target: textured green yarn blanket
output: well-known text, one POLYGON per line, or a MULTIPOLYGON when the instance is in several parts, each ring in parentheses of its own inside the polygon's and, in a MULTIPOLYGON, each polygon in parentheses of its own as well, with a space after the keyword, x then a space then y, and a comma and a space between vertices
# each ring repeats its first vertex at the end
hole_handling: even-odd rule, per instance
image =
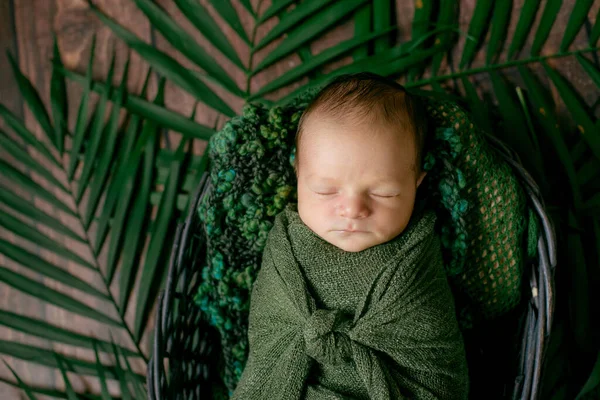
POLYGON ((430 210, 415 214, 406 230, 392 241, 355 253, 346 252, 326 242, 313 232, 301 221, 294 205, 290 204, 277 217, 268 237, 260 271, 252 291, 248 331, 250 347, 249 357, 241 379, 234 393, 233 399, 466 399, 468 394, 468 374, 462 338, 455 315, 454 302, 442 263, 439 239, 434 233, 435 214, 430 210))

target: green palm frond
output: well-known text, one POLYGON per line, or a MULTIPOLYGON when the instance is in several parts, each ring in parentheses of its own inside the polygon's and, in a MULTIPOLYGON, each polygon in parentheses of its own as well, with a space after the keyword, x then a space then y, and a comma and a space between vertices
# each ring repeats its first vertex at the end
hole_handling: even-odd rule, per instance
MULTIPOLYGON (((159 148, 161 125, 129 112, 120 124, 121 112, 128 98, 125 88, 129 72, 127 61, 119 86, 102 92, 95 106, 91 107, 94 84, 91 79, 91 66, 94 61, 94 46, 91 53, 73 133, 67 127, 65 84, 58 48, 55 43, 55 62, 51 85, 52 122, 36 90, 13 62, 13 72, 28 106, 43 130, 45 137, 39 141, 25 124, 4 107, 0 107, 0 115, 11 132, 0 131, 0 147, 15 160, 1 160, 4 172, 0 194, 0 226, 20 238, 13 242, 0 238, 0 251, 4 257, 32 271, 75 290, 84 296, 66 294, 9 268, 0 261, 0 280, 20 292, 125 333, 134 344, 134 349, 96 339, 94 334, 85 335, 45 321, 4 310, 0 311, 0 325, 50 341, 115 355, 115 364, 107 365, 56 354, 47 348, 0 340, 0 353, 48 367, 121 382, 122 389, 133 381, 135 391, 130 398, 142 398, 145 377, 131 370, 129 357, 147 362, 149 356, 140 347, 143 334, 148 328, 151 308, 164 278, 165 263, 171 246, 175 222, 188 205, 187 198, 202 158, 191 154, 191 140, 183 140, 176 151, 159 148), (100 276, 101 286, 95 285, 67 271, 63 264, 70 260, 100 276), (21 238, 57 255, 58 261, 51 262, 29 250, 21 238), (85 298, 94 298, 105 306, 95 309, 86 304, 85 298), (54 207, 54 213, 42 209, 34 203, 39 199, 54 207), (127 308, 134 308, 134 320, 131 325, 125 318, 127 308), (40 231, 42 225, 59 234, 50 237, 40 231), (137 288, 137 296, 132 296, 138 270, 142 273, 137 288), (87 249, 87 256, 73 250, 73 243, 87 249), (30 173, 44 178, 46 185, 32 178, 30 173), (28 149, 34 149, 44 158, 43 163, 28 149), (27 196, 18 196, 15 187, 27 191, 27 196), (157 218, 150 218, 154 206, 158 208, 157 218), (62 216, 68 216, 76 224, 63 222, 62 216), (110 288, 116 285, 118 296, 113 295, 110 288), (113 280, 118 271, 118 284, 113 280), (55 168, 47 169, 48 162, 55 168), (67 156, 63 163, 61 154, 67 156)), ((74 393, 65 374, 66 389, 59 397, 70 399, 88 395, 74 393)), ((161 80, 157 94, 151 106, 162 107, 165 81, 161 80)), ((45 389, 31 386, 28 395, 50 393, 45 389)), ((114 57, 106 77, 111 82, 114 72, 114 57)), ((145 98, 149 74, 139 97, 145 98)), ((110 398, 104 390, 101 398, 110 398)))
MULTIPOLYGON (((556 64, 565 59, 576 59, 590 83, 600 89, 600 67, 597 62, 600 21, 594 20, 585 44, 576 40, 592 7, 592 0, 574 0, 565 28, 559 26, 560 44, 554 48, 547 43, 560 11, 568 6, 561 0, 525 0, 520 9, 513 0, 477 0, 469 22, 461 27, 459 3, 453 0, 415 0, 412 27, 400 27, 411 36, 403 38, 392 17, 397 0, 281 0, 254 4, 247 0, 174 0, 173 5, 196 33, 189 31, 154 0, 133 0, 155 29, 194 67, 188 68, 164 51, 149 45, 88 0, 91 11, 161 76, 208 107, 220 122, 240 113, 239 104, 250 101, 283 104, 302 91, 319 86, 338 74, 367 71, 399 79, 411 91, 431 90, 438 96, 451 96, 470 108, 478 124, 512 146, 540 185, 561 243, 558 277, 565 302, 558 305, 556 331, 547 356, 548 370, 542 397, 556 392, 556 398, 574 398, 586 381, 585 390, 591 392, 598 381, 588 378, 600 344, 588 334, 599 325, 592 319, 598 308, 588 306, 597 282, 600 236, 600 120, 556 64), (336 26, 354 23, 353 37, 345 36, 316 54, 311 46, 336 26), (213 47, 209 50, 193 38, 198 32, 213 47), (238 47, 247 46, 247 59, 238 55, 238 47), (588 363, 575 363, 573 354, 581 355, 588 363), (551 88, 561 97, 555 104, 551 88), (553 370, 552 363, 566 367, 553 370)), ((0 225, 20 236, 100 274, 106 287, 94 288, 14 243, 0 241, 0 252, 23 266, 112 304, 119 317, 86 308, 84 304, 2 267, 0 279, 21 290, 73 311, 124 329, 137 346, 135 350, 117 348, 124 356, 145 358, 139 346, 157 290, 165 273, 173 222, 185 207, 203 163, 188 150, 193 140, 207 140, 217 129, 164 107, 162 85, 154 100, 148 101, 145 94, 126 93, 124 84, 112 86, 112 67, 104 83, 91 78, 92 55, 85 75, 65 69, 55 48, 50 107, 46 109, 30 82, 12 63, 23 98, 46 136, 41 141, 17 118, 0 104, 0 116, 20 142, 13 141, 10 132, 0 131, 0 146, 15 156, 25 169, 46 179, 56 189, 52 192, 8 161, 0 160, 0 167, 9 181, 79 222, 81 229, 73 230, 54 216, 37 209, 31 199, 20 199, 10 190, 0 190, 0 202, 10 213, 0 214, 0 225), (69 132, 63 76, 84 86, 73 132, 69 132), (58 241, 37 234, 36 222, 88 247, 91 257, 83 258, 58 241), (182 133, 183 139, 176 150, 160 149, 158 136, 162 129, 182 133), (52 174, 29 154, 31 149, 59 170, 59 176, 52 174), (128 327, 123 316, 129 306, 135 309, 134 323, 128 327), (137 300, 130 300, 138 271, 141 275, 137 300), (108 289, 119 272, 118 300, 108 289), (121 108, 128 112, 125 125, 120 125, 117 116, 121 108), (91 112, 91 95, 99 95, 99 102, 91 112), (18 218, 18 213, 33 218, 35 224, 18 218), (153 220, 149 220, 151 206, 158 206, 153 220), (100 262, 99 255, 105 249, 107 262, 100 262)), ((49 328, 35 334, 53 340, 112 353, 108 343, 45 324, 49 328)), ((125 358, 125 369, 118 361, 110 367, 88 365, 80 372, 119 380, 120 373, 131 375, 125 358)), ((36 321, 6 313, 0 322, 14 329, 30 332, 36 321)), ((21 355, 44 350, 13 347, 21 355)), ((139 391, 124 396, 140 397, 139 391)))

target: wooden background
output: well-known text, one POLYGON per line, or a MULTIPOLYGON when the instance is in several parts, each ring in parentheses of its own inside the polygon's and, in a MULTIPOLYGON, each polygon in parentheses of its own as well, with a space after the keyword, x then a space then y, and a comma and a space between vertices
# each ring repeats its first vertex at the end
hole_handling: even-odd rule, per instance
MULTIPOLYGON (((139 93, 149 66, 112 34, 89 10, 85 0, 0 0, 0 102, 26 121, 28 127, 37 134, 41 133, 30 112, 25 109, 5 54, 7 50, 14 55, 23 71, 39 91, 45 104, 49 104, 49 88, 53 39, 56 34, 65 67, 83 73, 88 59, 93 34, 97 37, 96 57, 93 69, 94 78, 103 78, 106 74, 113 48, 116 54, 115 83, 120 79, 124 63, 129 54, 131 58, 128 91, 139 93)), ((0 308, 48 321, 85 334, 92 332, 102 339, 110 340, 106 327, 58 308, 50 306, 0 283, 0 308)), ((151 28, 148 21, 131 0, 94 0, 94 4, 144 40, 167 52, 185 65, 192 65, 171 48, 158 32, 151 28)), ((563 74, 567 76, 589 105, 593 105, 598 114, 598 89, 586 85, 589 81, 574 58, 549 61, 563 74)), ((5 357, 25 381, 52 387, 63 387, 62 379, 57 372, 5 357)), ((192 97, 167 83, 166 103, 169 108, 185 115, 190 115, 195 104, 192 97)), ((557 50, 574 1, 566 0, 543 53, 557 50)), ((397 1, 396 20, 399 27, 398 40, 410 38, 410 23, 413 13, 413 1, 397 1)), ((251 83, 254 90, 301 61, 293 55, 256 76, 251 83)), ((316 53, 353 33, 352 20, 328 33, 310 47, 316 53)), ((12 269, 45 283, 49 286, 76 296, 80 294, 55 282, 28 271, 0 255, 0 262, 12 269)), ((216 20, 234 44, 243 62, 248 60, 249 49, 216 14, 216 20)), ((49 345, 44 341, 0 327, 0 340, 18 340, 30 344, 49 345)), ((466 32, 476 0, 460 0, 460 28, 466 32)), ((196 32, 179 12, 171 0, 157 0, 159 4, 176 18, 190 32, 196 32)), ((196 120, 213 126, 217 115, 215 111, 198 104, 196 120)), ((101 282, 98 276, 82 270, 78 266, 69 264, 64 267, 101 288, 101 282)), ((9 386, 0 383, 0 399, 17 399, 21 393, 9 386)), ((92 359, 92 352, 77 351, 69 346, 54 346, 55 349, 70 355, 92 359)), ((523 0, 515 0, 507 43, 509 43, 523 0)), ((241 6, 233 0, 247 31, 251 32, 253 21, 241 6)), ((85 382, 75 379, 76 388, 97 387, 97 381, 86 377, 85 382)), ((587 47, 585 29, 582 30, 571 48, 587 47)), ((232 68, 232 77, 244 88, 247 79, 241 71, 232 68)), ((69 98, 78 99, 81 89, 77 84, 68 83, 69 98)), ((228 62, 207 44, 208 52, 226 67, 228 62)), ((69 104, 70 128, 76 113, 78 100, 69 104)), ((230 105, 238 112, 241 108, 241 100, 225 96, 230 105)), ((594 21, 600 7, 600 1, 595 1, 588 18, 594 21)), ((94 307, 115 311, 109 304, 87 301, 94 307)), ((4 364, 0 362, 0 377, 13 378, 4 364)), ((258 30, 258 38, 267 31, 276 21, 271 21, 258 30)), ((156 78, 152 77, 148 95, 153 96, 156 90, 156 78)), ((132 346, 127 337, 116 334, 116 338, 125 345, 132 346)), ((141 346, 148 355, 149 338, 147 334, 141 346)), ((14 238, 0 228, 0 237, 14 238)), ((143 363, 138 363, 134 368, 143 373, 143 363)), ((346 64, 351 59, 344 59, 334 65, 346 64)), ((199 34, 195 34, 201 44, 206 44, 199 34)), ((482 62, 482 51, 474 64, 482 62)), ((268 52, 276 43, 263 50, 268 52)), ((128 311, 127 317, 130 322, 132 315, 128 311)), ((49 260, 53 259, 51 254, 45 254, 49 260)), ((558 113, 563 111, 560 101, 558 113)), ((268 1, 263 4, 263 11, 268 5, 268 1)), ((556 101, 559 96, 553 92, 556 101)))

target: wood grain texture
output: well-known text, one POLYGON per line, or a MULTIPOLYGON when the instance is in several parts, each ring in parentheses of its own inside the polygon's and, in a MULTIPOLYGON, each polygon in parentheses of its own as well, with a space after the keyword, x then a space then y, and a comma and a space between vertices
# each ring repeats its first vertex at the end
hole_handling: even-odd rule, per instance
MULTIPOLYGON (((7 51, 18 57, 17 40, 14 21, 14 5, 12 0, 0 3, 0 73, 2 77, 0 81, 0 102, 21 118, 23 114, 23 103, 20 97, 17 84, 14 80, 6 53, 7 51)), ((5 310, 9 310, 25 315, 40 316, 43 312, 43 305, 39 302, 33 301, 24 301, 16 291, 4 284, 0 283, 0 307, 5 310)), ((14 340, 25 341, 25 335, 0 326, 0 338, 4 340, 14 340)), ((3 357, 16 371, 20 375, 24 377, 29 374, 28 366, 11 357, 3 357)), ((13 399, 17 398, 19 391, 7 385, 0 384, 0 399, 13 399)), ((0 264, 12 269, 18 267, 8 259, 4 255, 0 254, 0 264)), ((14 235, 8 233, 0 228, 0 236, 10 241, 15 240, 14 235)), ((2 362, 0 372, 3 377, 9 376, 9 372, 2 362)), ((0 119, 0 129, 7 130, 4 121, 0 119)), ((5 154, 2 149, 0 155, 4 158, 5 154)), ((0 208, 0 212, 5 211, 0 208)))
MULTIPOLYGON (((20 98, 17 85, 12 76, 8 59, 5 54, 7 51, 14 55, 17 55, 17 46, 14 23, 13 0, 0 1, 0 71, 2 78, 0 81, 0 102, 17 115, 22 117, 22 99, 20 98)), ((0 127, 3 127, 3 121, 0 121, 0 127)))

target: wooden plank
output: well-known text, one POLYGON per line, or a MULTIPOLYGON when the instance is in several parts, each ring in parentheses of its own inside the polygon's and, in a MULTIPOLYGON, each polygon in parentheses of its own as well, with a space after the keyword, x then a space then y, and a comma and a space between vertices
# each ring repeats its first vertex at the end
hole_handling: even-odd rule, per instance
MULTIPOLYGON (((5 54, 7 50, 14 55, 18 55, 14 21, 13 4, 13 0, 9 0, 0 2, 0 70, 3 74, 3 79, 0 79, 0 103, 19 116, 22 116, 22 101, 20 97, 17 85, 10 73, 10 65, 5 54)), ((4 126, 2 120, 0 127, 4 126)))
MULTIPOLYGON (((10 65, 5 53, 7 51, 14 55, 18 56, 14 18, 14 7, 13 0, 0 2, 0 50, 2 50, 0 57, 0 70, 6 78, 0 80, 0 103, 7 107, 12 112, 21 117, 23 112, 22 102, 17 85, 10 73, 10 65)), ((0 307, 4 310, 8 310, 23 311, 23 308, 34 308, 30 305, 23 305, 15 294, 17 292, 4 284, 0 284, 0 307)), ((0 384, 0 398, 6 399, 13 398, 17 398, 19 392, 14 388, 4 384, 0 384)), ((0 326, 0 338, 5 339, 17 339, 19 335, 7 329, 0 326)), ((0 367, 0 376, 6 377, 10 376, 10 373, 3 363, 0 367)), ((0 253, 0 265, 6 265, 12 267, 10 261, 0 253)), ((11 357, 2 357, 16 369, 15 360, 11 357)), ((2 237, 10 240, 14 240, 14 235, 10 235, 6 233, 2 233, 2 237)), ((4 121, 0 120, 0 128, 7 129, 4 121)), ((17 369, 17 373, 21 374, 24 369, 17 369)), ((38 312, 40 307, 35 307, 38 312)))

